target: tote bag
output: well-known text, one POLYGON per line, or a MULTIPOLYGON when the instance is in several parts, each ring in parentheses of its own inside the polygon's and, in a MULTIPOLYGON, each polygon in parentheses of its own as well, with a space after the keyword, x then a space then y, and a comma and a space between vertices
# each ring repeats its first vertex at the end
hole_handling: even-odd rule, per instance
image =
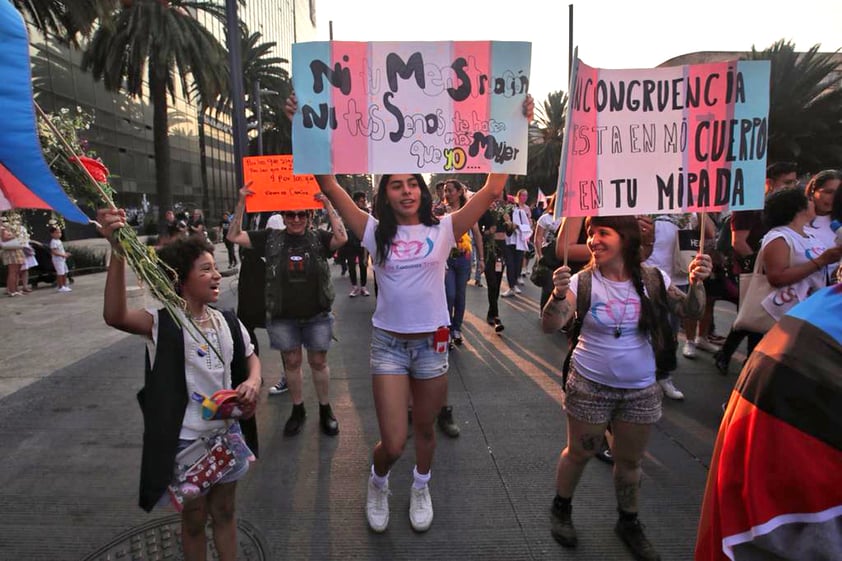
MULTIPOLYGON (((763 265, 763 250, 762 250, 755 261, 755 265, 752 273, 744 273, 740 275, 740 293, 738 314, 734 324, 735 329, 751 331, 757 333, 766 333, 777 322, 766 310, 762 304, 767 297, 778 290, 768 282, 763 265)), ((790 263, 792 260, 792 248, 790 244, 790 263)))

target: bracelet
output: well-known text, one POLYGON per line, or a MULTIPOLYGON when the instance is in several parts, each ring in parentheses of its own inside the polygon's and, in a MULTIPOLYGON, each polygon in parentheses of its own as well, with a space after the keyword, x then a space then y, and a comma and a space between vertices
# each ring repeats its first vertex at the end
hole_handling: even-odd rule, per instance
POLYGON ((561 297, 556 296, 556 294, 555 290, 553 290, 550 295, 552 299, 557 301, 561 301, 566 299, 566 295, 561 297))

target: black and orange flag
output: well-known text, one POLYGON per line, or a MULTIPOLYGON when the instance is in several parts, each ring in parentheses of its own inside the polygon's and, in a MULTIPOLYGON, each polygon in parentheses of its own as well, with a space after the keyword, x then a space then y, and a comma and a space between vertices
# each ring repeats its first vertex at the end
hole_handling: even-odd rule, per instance
POLYGON ((822 290, 791 310, 766 336, 749 359, 731 395, 718 435, 706 488, 695 553, 695 561, 840 560, 842 554, 842 284, 822 290))

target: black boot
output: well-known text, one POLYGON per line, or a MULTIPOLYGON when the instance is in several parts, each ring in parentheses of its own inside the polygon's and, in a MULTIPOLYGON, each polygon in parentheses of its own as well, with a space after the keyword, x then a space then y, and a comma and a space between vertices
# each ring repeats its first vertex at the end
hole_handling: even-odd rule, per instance
POLYGON ((566 500, 556 497, 551 508, 551 533, 554 539, 564 547, 571 548, 576 547, 578 542, 577 534, 574 526, 572 522, 572 505, 569 499, 566 500))
POLYGON ((615 527, 616 532, 632 552, 636 560, 641 561, 660 561, 661 557, 653 545, 644 534, 644 525, 634 516, 625 515, 624 517, 622 513, 615 527))
POLYGON ((458 437, 460 433, 460 429, 453 419, 452 406, 444 406, 440 411, 438 418, 438 424, 440 429, 447 435, 452 438, 458 437))
POLYGON ((303 426, 306 415, 303 403, 299 404, 294 404, 293 407, 292 412, 284 427, 284 436, 293 436, 298 434, 303 426))
POLYGON ((339 432, 339 427, 338 422, 334 416, 330 404, 319 404, 320 425, 323 433, 329 436, 336 436, 339 432))

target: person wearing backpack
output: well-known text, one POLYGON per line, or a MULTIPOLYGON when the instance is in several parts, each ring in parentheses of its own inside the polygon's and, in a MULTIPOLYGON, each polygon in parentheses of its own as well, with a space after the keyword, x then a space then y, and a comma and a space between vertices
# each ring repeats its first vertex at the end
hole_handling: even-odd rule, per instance
POLYGON ((671 285, 669 277, 658 270, 641 265, 641 229, 635 216, 611 216, 586 218, 587 246, 592 257, 585 269, 571 278, 570 267, 561 266, 553 272, 553 291, 543 311, 542 326, 546 333, 552 333, 577 316, 569 335, 576 342, 569 356, 569 370, 565 382, 564 404, 567 415, 567 445, 560 455, 557 470, 556 493, 551 510, 551 533, 563 547, 575 547, 579 541, 572 519, 572 496, 587 463, 596 452, 609 422, 613 430, 614 478, 619 517, 615 530, 639 560, 659 560, 660 556, 645 535, 638 519, 638 501, 642 460, 653 424, 660 418, 663 393, 655 378, 656 368, 670 370, 670 361, 675 362, 675 338, 667 316, 671 312, 683 318, 699 318, 705 306, 704 280, 711 274, 711 258, 706 255, 696 255, 689 267, 689 291, 686 295, 671 285))
POLYGON ((327 198, 318 193, 315 198, 324 203, 331 226, 331 232, 311 227, 312 211, 304 210, 282 212, 285 230, 268 229, 243 232, 241 226, 246 197, 253 192, 246 187, 241 189, 234 219, 229 227, 228 240, 244 248, 254 250, 256 257, 265 259, 265 283, 266 325, 271 347, 282 352, 283 374, 280 382, 270 390, 270 394, 282 392, 285 380, 292 398, 293 409, 284 427, 284 436, 294 436, 300 432, 306 416, 303 400, 302 347, 307 348, 307 360, 311 370, 318 399, 321 431, 333 437, 339 433, 339 426, 329 402, 329 371, 327 355, 332 339, 334 317, 331 310, 334 297, 329 260, 336 250, 346 243, 347 235, 344 225, 327 198))

